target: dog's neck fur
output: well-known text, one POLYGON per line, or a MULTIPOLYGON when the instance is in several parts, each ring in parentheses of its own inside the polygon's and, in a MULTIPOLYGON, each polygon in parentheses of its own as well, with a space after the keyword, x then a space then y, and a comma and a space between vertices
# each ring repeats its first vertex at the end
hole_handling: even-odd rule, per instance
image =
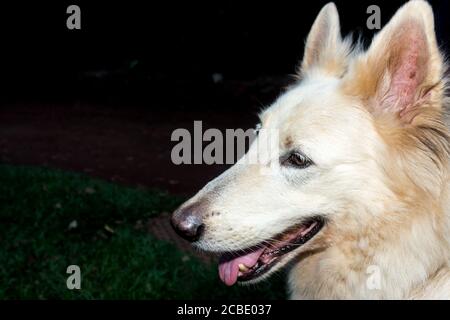
POLYGON ((349 233, 349 230, 356 230, 356 224, 343 227, 348 230, 335 230, 335 234, 329 236, 333 245, 324 250, 319 250, 306 257, 302 257, 291 270, 291 297, 295 299, 333 299, 399 299, 419 297, 424 298, 442 298, 446 294, 445 298, 450 298, 449 239, 444 239, 444 235, 450 232, 448 214, 446 221, 441 221, 440 215, 430 214, 418 215, 411 221, 406 217, 400 221, 396 221, 389 225, 385 222, 374 219, 373 223, 378 226, 376 232, 365 230, 349 233), (421 224, 420 231, 428 230, 426 242, 415 234, 415 224, 421 224), (437 280, 447 286, 447 291, 437 292, 437 280), (432 292, 435 296, 425 296, 426 291, 432 292), (442 279, 445 273, 448 281, 444 284, 442 279), (436 232, 436 228, 442 229, 440 233, 436 232), (342 238, 338 233, 345 234, 342 238), (432 291, 431 286, 436 287, 432 291))

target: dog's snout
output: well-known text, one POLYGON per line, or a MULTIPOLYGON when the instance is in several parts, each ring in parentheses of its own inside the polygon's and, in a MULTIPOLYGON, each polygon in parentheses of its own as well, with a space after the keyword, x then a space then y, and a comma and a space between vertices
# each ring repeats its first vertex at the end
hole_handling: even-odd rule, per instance
POLYGON ((193 242, 198 240, 201 236, 204 230, 204 226, 203 222, 202 215, 199 208, 195 206, 190 206, 185 208, 179 209, 173 213, 171 220, 171 223, 174 229, 180 236, 189 241, 193 242))

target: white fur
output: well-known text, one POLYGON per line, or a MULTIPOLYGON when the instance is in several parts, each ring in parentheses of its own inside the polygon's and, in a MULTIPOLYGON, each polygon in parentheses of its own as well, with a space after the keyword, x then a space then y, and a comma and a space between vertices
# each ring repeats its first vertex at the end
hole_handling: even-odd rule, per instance
MULTIPOLYGON (((251 147, 247 155, 234 166, 211 182, 185 205, 197 202, 207 203, 209 212, 219 212, 219 215, 205 215, 205 234, 196 245, 205 250, 218 252, 242 250, 266 241, 296 224, 303 218, 319 214, 327 218, 329 222, 311 241, 287 255, 271 272, 289 264, 290 268, 289 281, 291 298, 296 299, 347 299, 351 298, 364 299, 450 299, 450 190, 447 166, 440 175, 441 187, 432 184, 428 188, 426 178, 422 181, 424 190, 437 190, 432 209, 421 202, 413 209, 393 190, 390 173, 386 171, 385 161, 400 161, 391 154, 389 145, 382 136, 373 115, 359 97, 343 93, 342 85, 345 71, 352 70, 351 61, 363 53, 350 53, 348 42, 340 40, 336 7, 332 3, 322 10, 309 36, 300 81, 260 115, 262 129, 279 129, 280 143, 278 152, 257 149, 259 137, 251 147), (270 174, 263 170, 278 162, 281 155, 293 149, 299 149, 315 163, 306 169, 278 167, 270 174), (371 265, 380 271, 381 288, 372 290, 368 284, 371 265), (245 162, 253 153, 266 153, 266 162, 258 164, 249 164, 245 162), (313 46, 322 43, 320 49, 313 46)), ((393 29, 402 17, 423 13, 428 36, 432 27, 432 14, 429 5, 422 1, 412 1, 403 7, 388 28, 393 29)), ((382 35, 375 37, 373 51, 384 45, 382 35)), ((438 54, 435 43, 431 42, 430 54, 438 54)), ((417 162, 417 172, 425 169, 417 162)), ((406 200, 410 190, 405 190, 406 200)))

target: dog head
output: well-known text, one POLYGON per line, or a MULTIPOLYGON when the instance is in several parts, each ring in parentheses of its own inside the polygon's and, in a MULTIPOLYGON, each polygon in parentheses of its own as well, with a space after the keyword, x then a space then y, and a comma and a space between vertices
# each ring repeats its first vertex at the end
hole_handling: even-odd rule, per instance
POLYGON ((260 132, 247 153, 231 168, 211 182, 173 214, 172 223, 177 231, 201 249, 217 252, 226 252, 220 265, 220 277, 229 286, 237 281, 253 282, 264 278, 300 254, 322 249, 338 244, 340 237, 366 229, 368 224, 399 223, 384 213, 406 211, 420 199, 425 210, 440 194, 444 183, 443 173, 448 157, 448 134, 442 119, 442 103, 445 86, 443 79, 443 61, 436 44, 431 7, 423 1, 411 1, 401 8, 384 29, 378 33, 367 51, 351 45, 350 40, 341 38, 338 13, 334 4, 330 3, 323 8, 316 19, 308 36, 297 82, 293 85, 260 115, 260 132))

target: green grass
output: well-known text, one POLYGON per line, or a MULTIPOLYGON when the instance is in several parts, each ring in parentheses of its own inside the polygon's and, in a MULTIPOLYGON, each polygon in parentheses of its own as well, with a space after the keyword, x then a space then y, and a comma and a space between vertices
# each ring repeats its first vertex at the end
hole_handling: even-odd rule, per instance
POLYGON ((224 298, 231 299, 254 298, 284 298, 284 290, 281 277, 277 277, 272 281, 253 287, 225 287, 218 279, 216 265, 208 265, 178 250, 170 244, 155 239, 141 228, 136 228, 136 224, 164 211, 171 211, 183 200, 158 191, 139 190, 115 185, 77 174, 31 167, 0 166, 0 299, 205 299, 224 298), (66 286, 66 268, 72 264, 80 266, 82 278, 81 290, 68 290, 66 286))

